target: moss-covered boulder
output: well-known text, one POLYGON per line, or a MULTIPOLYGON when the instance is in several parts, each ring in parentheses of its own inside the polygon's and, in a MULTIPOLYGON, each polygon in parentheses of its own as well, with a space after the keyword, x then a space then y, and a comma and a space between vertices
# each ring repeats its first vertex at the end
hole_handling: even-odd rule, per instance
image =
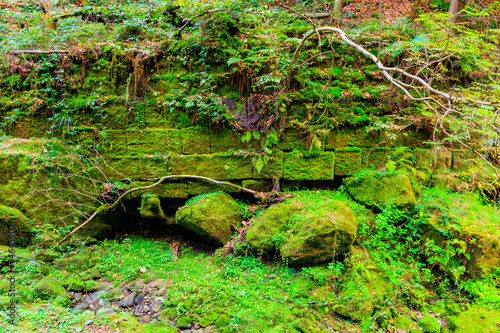
POLYGON ((248 242, 262 253, 276 249, 280 250, 281 256, 293 264, 317 263, 333 259, 333 257, 346 251, 352 244, 356 237, 358 222, 350 208, 344 203, 331 197, 327 198, 310 192, 305 192, 303 198, 299 195, 292 200, 274 205, 266 210, 255 219, 246 236, 248 242))
POLYGON ((187 329, 191 327, 192 319, 188 316, 184 316, 179 318, 178 317, 177 323, 177 327, 181 329, 187 329))
POLYGON ((414 208, 416 200, 410 179, 406 174, 401 174, 367 173, 348 178, 343 182, 354 199, 370 207, 380 207, 387 204, 392 204, 401 209, 409 210, 414 208))
POLYGON ((373 314, 377 305, 381 303, 389 292, 388 285, 380 270, 374 262, 369 253, 364 249, 360 247, 351 247, 347 263, 348 270, 343 279, 344 282, 338 295, 338 302, 334 309, 340 315, 356 320, 362 320, 370 318, 373 314))
POLYGON ((165 215, 162 209, 160 199, 157 195, 151 194, 144 194, 141 200, 140 215, 145 218, 156 218, 165 219, 165 215))
POLYGON ((356 237, 358 222, 351 209, 345 204, 338 200, 325 201, 321 208, 312 210, 307 210, 298 215, 295 220, 286 241, 279 247, 283 258, 294 264, 311 263, 317 263, 333 259, 336 256, 346 251, 353 243, 356 237))
POLYGON ((423 317, 419 320, 418 325, 422 328, 423 332, 428 333, 439 333, 441 330, 441 326, 439 322, 433 317, 429 315, 423 317))
POLYGON ((232 225, 240 225, 242 218, 238 205, 234 199, 226 193, 220 192, 216 192, 194 197, 187 202, 185 206, 181 207, 176 214, 176 223, 198 234, 219 245, 227 243, 232 234, 232 225))
POLYGON ((65 291, 64 287, 60 284, 58 280, 57 280, 51 276, 47 276, 41 280, 35 285, 34 290, 36 296, 42 299, 46 299, 55 298, 64 295, 65 291))
POLYGON ((295 201, 290 203, 284 203, 276 204, 267 209, 258 216, 253 223, 251 228, 247 231, 246 240, 253 246, 262 252, 267 252, 280 245, 279 243, 285 236, 285 234, 290 227, 289 223, 290 217, 298 211, 299 207, 295 201))
POLYGON ((394 332, 397 333, 409 333, 415 331, 420 331, 420 330, 415 322, 409 318, 405 316, 401 316, 394 319, 394 332))
POLYGON ((479 333, 494 332, 500 332, 499 323, 500 325, 500 311, 479 306, 475 306, 454 317, 450 317, 448 320, 449 327, 455 332, 479 333))
POLYGON ((436 264, 442 270, 455 280, 459 274, 467 273, 474 277, 492 273, 495 267, 500 267, 500 209, 493 205, 484 204, 478 194, 470 193, 451 192, 441 189, 429 189, 424 192, 418 204, 421 208, 419 213, 425 222, 421 231, 422 247, 427 249, 428 255, 438 255, 439 248, 452 254, 446 261, 442 260, 436 264))
POLYGON ((15 246, 22 247, 27 246, 30 239, 30 229, 26 222, 27 221, 23 214, 17 209, 1 205, 0 206, 0 245, 10 245, 11 240, 15 246))

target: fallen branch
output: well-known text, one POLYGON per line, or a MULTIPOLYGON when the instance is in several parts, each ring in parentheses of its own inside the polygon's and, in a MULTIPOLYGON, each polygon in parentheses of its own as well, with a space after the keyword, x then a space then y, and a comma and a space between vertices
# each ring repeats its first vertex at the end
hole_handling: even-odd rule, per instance
POLYGON ((127 190, 116 199, 113 204, 106 204, 102 205, 85 221, 73 230, 56 244, 52 249, 54 249, 71 236, 77 231, 90 222, 101 212, 104 211, 111 210, 117 207, 120 202, 129 194, 137 191, 149 189, 157 186, 169 179, 198 179, 210 182, 219 185, 231 186, 239 189, 245 192, 253 194, 257 199, 265 201, 267 200, 277 202, 282 201, 283 197, 278 194, 280 193, 272 193, 268 194, 249 189, 244 187, 227 182, 215 180, 207 177, 192 175, 170 175, 159 178, 151 178, 141 179, 144 181, 156 181, 152 184, 127 190))

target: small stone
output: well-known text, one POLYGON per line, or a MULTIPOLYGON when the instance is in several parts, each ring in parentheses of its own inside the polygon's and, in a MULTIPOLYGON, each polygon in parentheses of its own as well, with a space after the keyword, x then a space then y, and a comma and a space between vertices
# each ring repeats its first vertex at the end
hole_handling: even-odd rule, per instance
POLYGON ((153 312, 157 312, 161 310, 163 308, 163 304, 161 303, 154 303, 152 310, 153 312))
POLYGON ((142 303, 144 300, 144 296, 143 296, 140 294, 138 295, 134 298, 133 303, 134 305, 138 305, 142 303))
POLYGON ((106 306, 100 309, 96 312, 96 315, 99 316, 107 314, 113 314, 113 308, 109 306, 106 306))
POLYGON ((133 305, 135 297, 136 297, 137 293, 134 292, 132 293, 123 299, 119 301, 119 307, 130 307, 133 305))
POLYGON ((195 323, 193 327, 194 330, 199 330, 201 328, 199 324, 200 323, 195 323))
POLYGON ((80 293, 75 293, 74 296, 74 300, 77 302, 81 301, 83 297, 84 296, 80 293))
POLYGON ((88 304, 84 302, 82 303, 81 303, 77 305, 72 309, 75 311, 79 311, 77 310, 83 311, 87 310, 89 308, 89 304, 88 304))

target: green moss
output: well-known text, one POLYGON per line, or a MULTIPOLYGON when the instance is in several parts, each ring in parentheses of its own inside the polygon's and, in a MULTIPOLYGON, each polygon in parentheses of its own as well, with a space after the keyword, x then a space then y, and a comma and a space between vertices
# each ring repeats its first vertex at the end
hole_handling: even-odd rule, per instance
POLYGON ((147 194, 143 195, 141 200, 140 215, 144 218, 157 218, 164 219, 165 215, 161 207, 161 203, 159 197, 156 195, 147 194))
POLYGON ((294 224, 290 230, 290 234, 280 247, 283 258, 287 258, 292 263, 317 263, 332 259, 337 255, 341 254, 347 250, 353 243, 356 237, 358 222, 350 208, 342 202, 337 200, 323 202, 322 208, 313 210, 307 209, 301 212, 297 215, 292 223, 294 224))
POLYGON ((204 155, 195 155, 173 156, 171 159, 172 170, 174 174, 181 175, 195 175, 202 176, 218 180, 227 180, 227 170, 229 169, 224 162, 223 157, 216 155, 206 154, 204 155))
POLYGON ((499 332, 498 323, 500 323, 500 311, 480 306, 474 306, 454 317, 449 318, 448 322, 451 329, 455 332, 479 333, 494 332, 499 332))
POLYGON ((189 328, 192 322, 192 319, 188 316, 182 316, 184 317, 180 317, 177 321, 176 326, 181 329, 185 329, 189 328))
POLYGON ((399 317, 394 320, 394 327, 397 329, 401 330, 405 330, 409 331, 411 329, 415 328, 416 325, 414 321, 413 321, 407 317, 401 316, 403 317, 399 317))
POLYGON ((223 328, 228 326, 230 322, 230 318, 227 315, 223 314, 219 316, 215 323, 215 325, 218 329, 223 328))
POLYGON ((333 180, 334 176, 335 156, 334 152, 328 152, 318 155, 320 156, 307 158, 301 157, 299 154, 293 153, 284 153, 284 165, 283 178, 289 180, 333 180))
MULTIPOLYGON (((167 182, 162 184, 161 184, 151 188, 144 190, 135 191, 128 196, 129 198, 143 196, 143 195, 152 194, 159 196, 157 197, 174 198, 187 198, 187 183, 173 183, 167 182)), ((133 183, 141 187, 144 186, 151 185, 153 182, 142 182, 138 181, 133 183)))
POLYGON ((363 149, 361 155, 361 164, 363 168, 372 169, 378 169, 384 166, 385 162, 388 162, 387 156, 391 154, 389 149, 382 148, 380 149, 363 149))
POLYGON ((441 330, 441 326, 437 320, 434 317, 430 316, 424 316, 419 320, 418 325, 422 328, 423 332, 428 333, 439 333, 441 330))
POLYGON ((210 139, 210 135, 208 129, 200 127, 189 127, 181 129, 182 149, 182 154, 207 154, 211 153, 210 139))
POLYGON ((271 179, 276 178, 283 179, 283 151, 275 151, 272 155, 268 156, 269 160, 263 167, 260 172, 257 172, 256 168, 254 168, 253 177, 255 179, 271 179))
POLYGON ((416 159, 416 168, 419 170, 429 172, 445 171, 450 170, 452 163, 452 151, 438 151, 434 153, 431 149, 421 149, 417 148, 412 151, 416 159))
POLYGON ((226 152, 231 150, 234 151, 247 148, 247 144, 242 141, 240 136, 233 130, 222 130, 218 132, 210 132, 210 144, 212 153, 226 152))
POLYGON ((57 280, 51 276, 47 276, 40 281, 35 285, 34 290, 36 296, 42 299, 46 299, 55 298, 64 295, 65 290, 57 280))
POLYGON ((377 305, 381 303, 391 291, 387 282, 371 257, 370 253, 365 249, 360 247, 351 247, 347 262, 348 266, 348 270, 343 279, 344 282, 338 295, 338 304, 335 308, 335 312, 341 315, 357 320, 364 320, 370 318, 374 312, 377 305))
POLYGON ((299 208, 296 203, 279 203, 281 204, 276 204, 267 209, 260 215, 256 218, 251 227, 247 232, 246 239, 251 245, 264 252, 268 251, 281 245, 285 238, 285 233, 290 226, 289 221, 290 218, 299 208))
POLYGON ((27 245, 29 241, 30 237, 30 228, 27 223, 27 220, 24 216, 19 210, 6 206, 0 205, 0 245, 10 245, 12 241, 15 246, 19 246, 23 247, 27 245))
POLYGON ((411 182, 409 178, 406 174, 393 174, 373 173, 367 173, 359 174, 355 177, 345 179, 344 184, 346 185, 348 192, 352 195, 354 199, 370 207, 376 207, 381 208, 385 205, 390 203, 399 208, 410 210, 414 208, 416 201, 411 182))
POLYGON ((263 192, 269 192, 272 190, 273 186, 273 182, 270 180, 255 180, 249 179, 251 180, 243 180, 242 183, 242 187, 248 188, 256 191, 263 192))
MULTIPOLYGON (((228 193, 237 193, 241 191, 238 188, 227 185, 221 185, 207 182, 199 181, 201 182, 193 181, 189 181, 187 185, 187 190, 189 195, 198 195, 215 192, 220 192, 220 191, 228 193)), ((230 182, 236 185, 241 185, 234 181, 230 182)))
POLYGON ((84 285, 83 281, 79 278, 73 278, 75 279, 71 279, 69 282, 68 288, 73 291, 81 291, 84 289, 84 285))
MULTIPOLYGON (((128 154, 153 154, 158 153, 162 154, 173 153, 182 153, 181 134, 181 130, 177 129, 153 129, 155 130, 127 131, 127 139, 128 147, 127 145, 128 154)), ((196 153, 202 153, 201 151, 196 153)))
POLYGON ((498 227, 500 223, 500 212, 497 206, 484 204, 476 193, 460 193, 451 192, 441 189, 430 189, 423 192, 419 203, 423 209, 421 214, 427 216, 426 223, 422 231, 422 237, 425 243, 431 240, 436 244, 441 244, 449 238, 457 239, 461 247, 470 257, 466 267, 468 272, 474 276, 492 273, 494 268, 500 266, 500 231, 498 227))
POLYGON ((349 147, 347 146, 362 148, 372 148, 376 145, 382 141, 380 133, 367 132, 364 127, 360 127, 356 128, 345 128, 338 130, 331 130, 326 138, 326 149, 335 149, 349 147))
POLYGON ((336 150, 335 155, 336 156, 335 163, 335 167, 334 172, 336 176, 345 176, 352 175, 358 172, 361 168, 361 152, 360 149, 352 151, 340 150, 336 150))
POLYGON ((196 233, 220 245, 227 243, 232 233, 232 225, 239 225, 242 220, 238 205, 235 200, 231 198, 228 194, 220 192, 209 195, 204 195, 193 198, 176 212, 176 223, 195 232, 196 233))
POLYGON ((222 157, 226 173, 227 179, 245 179, 252 178, 253 176, 252 156, 250 155, 243 156, 235 155, 225 155, 222 157))

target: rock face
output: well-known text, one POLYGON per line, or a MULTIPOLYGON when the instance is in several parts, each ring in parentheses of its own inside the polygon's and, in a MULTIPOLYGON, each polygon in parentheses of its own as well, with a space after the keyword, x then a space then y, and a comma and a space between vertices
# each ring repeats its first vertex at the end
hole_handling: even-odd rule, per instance
POLYGON ((145 218, 156 218, 165 219, 165 215, 161 207, 160 198, 156 195, 151 195, 145 194, 142 198, 141 202, 140 215, 145 218))
POLYGON ((14 235, 12 238, 14 241, 16 246, 20 247, 28 244, 30 236, 30 229, 24 220, 25 218, 19 210, 12 208, 6 206, 0 205, 0 245, 8 245, 11 239, 11 235, 10 231, 12 225, 14 228, 14 235))
POLYGON ((333 259, 333 257, 346 251, 352 244, 356 237, 358 221, 349 207, 339 200, 327 200, 318 208, 311 209, 297 201, 277 204, 266 210, 256 220, 253 225, 247 233, 247 241, 262 252, 267 252, 273 249, 279 249, 284 260, 288 259, 291 264, 317 263, 333 259))
POLYGON ((354 199, 370 207, 379 207, 391 203, 401 209, 409 210, 413 209, 416 201, 411 182, 408 176, 404 174, 394 174, 390 175, 378 174, 366 175, 356 177, 351 177, 346 179, 344 183, 348 191, 354 199))
POLYGON ((212 193, 198 196, 191 199, 182 207, 176 212, 176 223, 198 234, 219 245, 227 243, 232 234, 232 224, 238 225, 242 222, 242 217, 238 205, 234 199, 226 193, 220 192, 212 193))

